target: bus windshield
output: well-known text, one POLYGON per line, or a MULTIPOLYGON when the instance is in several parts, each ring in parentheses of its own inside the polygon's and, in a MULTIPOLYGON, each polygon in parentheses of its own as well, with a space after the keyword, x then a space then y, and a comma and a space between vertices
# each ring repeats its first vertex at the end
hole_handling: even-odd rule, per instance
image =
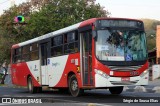
POLYGON ((147 59, 146 39, 146 37, 144 31, 140 30, 136 29, 138 30, 127 30, 109 29, 105 29, 103 30, 99 30, 97 31, 96 42, 96 56, 99 60, 106 61, 142 61, 147 59))

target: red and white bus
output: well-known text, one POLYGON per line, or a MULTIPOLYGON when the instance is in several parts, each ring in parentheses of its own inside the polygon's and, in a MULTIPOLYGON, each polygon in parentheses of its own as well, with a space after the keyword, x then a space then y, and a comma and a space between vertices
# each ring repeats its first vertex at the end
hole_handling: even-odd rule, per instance
POLYGON ((117 18, 93 18, 56 31, 55 31, 33 39, 20 43, 16 44, 12 46, 12 54, 11 66, 12 78, 13 84, 21 86, 27 86, 30 93, 41 91, 43 86, 47 86, 51 88, 60 89, 68 88, 72 96, 78 96, 86 89, 105 89, 109 88, 109 91, 113 94, 119 94, 123 91, 123 87, 126 86, 147 85, 149 77, 148 76, 148 64, 147 57, 146 38, 144 30, 144 26, 142 21, 133 19, 117 18))

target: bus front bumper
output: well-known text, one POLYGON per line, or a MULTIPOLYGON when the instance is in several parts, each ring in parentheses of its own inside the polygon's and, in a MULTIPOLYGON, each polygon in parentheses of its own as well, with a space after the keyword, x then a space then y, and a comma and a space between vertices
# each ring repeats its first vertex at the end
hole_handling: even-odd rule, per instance
POLYGON ((148 70, 144 71, 140 76, 126 77, 104 77, 103 75, 96 73, 95 76, 95 87, 107 87, 122 86, 133 86, 144 85, 148 85, 149 75, 149 74, 148 70))

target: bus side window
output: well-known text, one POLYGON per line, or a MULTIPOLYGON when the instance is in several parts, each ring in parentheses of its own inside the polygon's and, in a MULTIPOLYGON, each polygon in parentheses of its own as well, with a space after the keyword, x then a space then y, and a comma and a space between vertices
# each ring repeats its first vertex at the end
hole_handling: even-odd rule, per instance
POLYGON ((33 61, 34 60, 38 60, 39 58, 39 47, 38 43, 33 43, 30 48, 31 51, 30 56, 31 60, 33 61))
POLYGON ((15 49, 12 49, 12 63, 15 63, 15 51, 16 53, 15 49))
POLYGON ((23 46, 22 51, 22 62, 26 62, 30 60, 30 45, 25 45, 27 46, 23 46))
POLYGON ((64 54, 63 53, 63 35, 60 35, 53 37, 51 41, 51 56, 56 56, 64 54))
POLYGON ((14 54, 15 52, 14 56, 14 60, 13 58, 14 62, 14 63, 18 63, 21 62, 21 48, 17 48, 16 50, 15 48, 14 54))
POLYGON ((79 48, 78 50, 78 31, 72 31, 74 32, 69 32, 69 33, 64 35, 64 39, 68 39, 63 43, 65 43, 64 46, 64 52, 65 54, 70 53, 74 53, 78 52, 79 48), (66 41, 67 41, 67 42, 66 43, 66 41))

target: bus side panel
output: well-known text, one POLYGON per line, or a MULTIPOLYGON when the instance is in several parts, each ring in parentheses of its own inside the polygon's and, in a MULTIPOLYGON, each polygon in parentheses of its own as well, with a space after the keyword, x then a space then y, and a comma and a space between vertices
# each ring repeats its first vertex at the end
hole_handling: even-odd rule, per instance
MULTIPOLYGON (((48 70, 49 76, 48 74, 49 78, 49 86, 51 87, 55 87, 55 86, 60 80, 62 76, 63 75, 67 60, 68 60, 68 55, 62 55, 64 56, 60 56, 47 59, 51 62, 50 63, 48 66, 48 70)), ((65 79, 64 78, 62 84, 64 87, 65 81, 65 79)))
POLYGON ((16 70, 16 66, 17 65, 13 64, 11 66, 11 74, 12 84, 18 85, 18 74, 17 76, 18 72, 16 70))
POLYGON ((80 53, 75 53, 77 54, 70 54, 66 63, 66 64, 63 75, 62 76, 60 80, 57 84, 57 85, 54 86, 57 87, 68 87, 68 76, 66 76, 70 73, 68 72, 72 72, 76 75, 78 82, 79 87, 82 87, 82 85, 80 71, 78 73, 77 67, 81 66, 80 65, 80 53))
POLYGON ((67 77, 69 76, 67 76, 69 72, 74 72, 76 74, 79 84, 80 87, 81 85, 80 74, 77 73, 77 66, 79 66, 80 62, 79 64, 80 60, 80 54, 78 53, 74 54, 72 54, 58 57, 54 57, 52 63, 50 64, 52 64, 50 68, 49 68, 52 73, 51 76, 53 76, 49 78, 50 82, 49 80, 49 86, 52 87, 68 87, 68 81, 67 77), (60 64, 55 67, 54 64, 56 64, 56 63, 60 64), (62 60, 63 57, 63 62, 62 60))
POLYGON ((37 60, 33 61, 27 62, 27 66, 29 70, 29 73, 26 73, 26 75, 31 75, 33 80, 34 86, 40 86, 41 85, 40 81, 41 83, 40 70, 41 72, 40 67, 40 60, 37 60))
POLYGON ((12 76, 13 84, 15 84, 21 86, 26 86, 26 82, 25 79, 26 81, 25 74, 27 70, 28 72, 27 65, 26 67, 25 63, 16 63, 18 64, 13 64, 12 66, 12 70, 13 78, 12 76))
MULTIPOLYGON (((27 63, 24 62, 23 63, 19 63, 15 64, 12 65, 12 75, 13 73, 12 78, 13 84, 21 86, 27 86, 27 79, 28 75, 31 75, 33 80, 34 86, 40 86, 40 85, 36 79, 35 75, 34 74, 30 69, 34 69, 33 70, 35 69, 32 67, 29 68, 29 65, 27 65, 27 63)), ((34 66, 33 62, 28 62, 28 63, 29 64, 33 64, 34 66)))

